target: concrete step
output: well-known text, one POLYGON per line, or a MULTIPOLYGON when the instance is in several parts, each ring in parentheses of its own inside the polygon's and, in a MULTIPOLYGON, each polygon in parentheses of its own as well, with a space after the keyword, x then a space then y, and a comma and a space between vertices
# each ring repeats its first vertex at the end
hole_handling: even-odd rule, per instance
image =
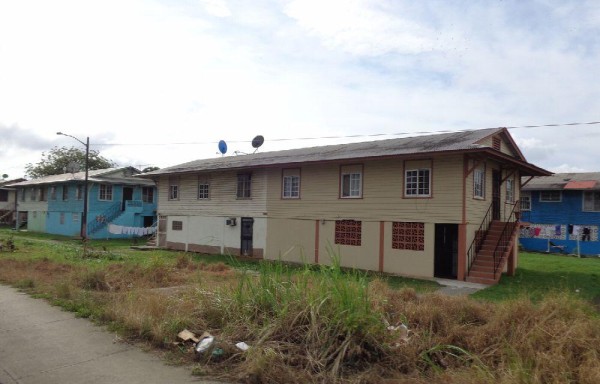
POLYGON ((494 279, 482 278, 478 277, 468 276, 466 279, 467 282, 481 284, 489 285, 493 285, 497 283, 498 282, 494 279))

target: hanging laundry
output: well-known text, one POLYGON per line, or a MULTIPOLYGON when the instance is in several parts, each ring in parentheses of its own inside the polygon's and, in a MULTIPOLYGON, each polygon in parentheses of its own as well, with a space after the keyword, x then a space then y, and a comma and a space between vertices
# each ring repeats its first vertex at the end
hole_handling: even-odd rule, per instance
POLYGON ((534 227, 534 236, 537 237, 539 236, 541 232, 541 228, 540 227, 536 227, 535 229, 534 227))
POLYGON ((556 225, 555 227, 555 231, 554 235, 558 237, 562 236, 561 235, 561 225, 556 225))

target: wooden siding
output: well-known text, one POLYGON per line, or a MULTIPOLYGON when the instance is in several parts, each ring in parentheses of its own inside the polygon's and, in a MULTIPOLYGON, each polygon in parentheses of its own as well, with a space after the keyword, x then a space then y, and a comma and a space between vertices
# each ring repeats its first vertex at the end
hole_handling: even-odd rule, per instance
MULTIPOLYGON (((266 170, 254 170, 252 174, 251 199, 237 199, 237 176, 238 172, 230 171, 196 174, 188 174, 179 176, 179 200, 169 200, 169 176, 162 176, 158 183, 158 206, 159 214, 170 216, 176 215, 185 216, 250 217, 262 217, 266 215, 266 170), (208 179, 210 183, 209 190, 209 199, 197 199, 199 178, 204 181, 208 179)), ((278 175, 281 176, 281 170, 278 175)))
MULTIPOLYGON (((363 191, 361 199, 339 199, 339 168, 345 163, 332 163, 301 166, 301 199, 281 199, 281 168, 270 169, 268 175, 268 215, 272 218, 289 218, 319 220, 353 219, 367 221, 408 221, 450 223, 459 223, 462 218, 462 181, 463 167, 461 155, 443 156, 413 163, 407 160, 410 165, 431 165, 431 188, 432 196, 428 198, 403 198, 405 160, 399 159, 391 159, 371 160, 363 162, 363 191)), ((348 164, 358 163, 354 161, 348 164)))

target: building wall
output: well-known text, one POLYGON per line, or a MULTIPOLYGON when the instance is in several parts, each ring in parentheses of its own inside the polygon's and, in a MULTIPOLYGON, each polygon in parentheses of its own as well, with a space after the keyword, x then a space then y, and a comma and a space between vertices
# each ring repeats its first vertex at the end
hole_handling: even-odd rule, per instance
MULTIPOLYGON (((241 241, 241 217, 236 217, 236 226, 226 225, 226 218, 216 217, 188 216, 167 216, 167 247, 173 249, 196 252, 214 254, 225 254, 240 255, 241 241), (174 229, 173 222, 176 221, 181 222, 181 230, 174 229)), ((267 218, 254 218, 253 229, 253 244, 254 254, 246 256, 263 257, 266 248, 267 224, 267 218)))
POLYGON ((600 212, 583 212, 583 191, 563 190, 561 202, 540 202, 540 191, 531 191, 531 211, 523 211, 521 220, 529 224, 521 230, 520 242, 524 249, 532 251, 547 252, 560 252, 560 250, 551 246, 550 242, 556 245, 563 246, 567 253, 577 253, 579 248, 579 253, 585 255, 600 255, 600 243, 598 233, 600 229, 600 212), (579 238, 579 246, 577 240, 577 236, 568 233, 569 225, 591 228, 591 241, 581 241, 581 234, 579 238))

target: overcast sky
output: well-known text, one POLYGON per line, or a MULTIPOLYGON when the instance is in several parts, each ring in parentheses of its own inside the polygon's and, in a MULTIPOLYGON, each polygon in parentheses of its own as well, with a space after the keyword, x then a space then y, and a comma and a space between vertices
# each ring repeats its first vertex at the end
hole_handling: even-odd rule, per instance
MULTIPOLYGON (((0 172, 14 178, 23 176, 25 164, 39 162, 42 153, 56 146, 80 145, 72 139, 55 135, 58 130, 85 140, 88 135, 94 149, 121 165, 164 167, 196 159, 216 156, 218 139, 227 140, 230 154, 252 152, 251 139, 261 133, 266 139, 260 151, 407 136, 403 135, 311 140, 276 140, 290 138, 387 134, 600 121, 600 1, 526 0, 506 1, 295 0, 285 1, 253 0, 112 0, 94 1, 0 0, 0 172)), ((528 161, 552 171, 600 171, 600 124, 510 130, 528 161)))

